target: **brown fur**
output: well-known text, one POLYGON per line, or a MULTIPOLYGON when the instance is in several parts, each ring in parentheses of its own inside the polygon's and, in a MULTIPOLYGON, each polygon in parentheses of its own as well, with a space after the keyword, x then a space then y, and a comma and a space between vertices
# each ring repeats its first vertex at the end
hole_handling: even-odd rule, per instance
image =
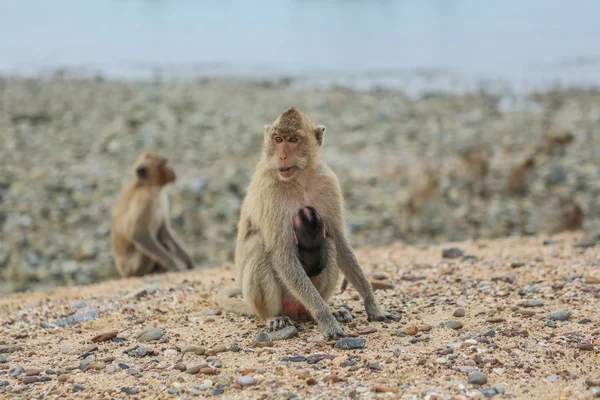
POLYGON ((525 162, 514 167, 510 171, 508 176, 506 185, 509 192, 519 195, 524 195, 527 189, 527 175, 535 166, 535 162, 533 158, 528 158, 525 162))
POLYGON ((554 235, 566 231, 577 231, 583 229, 584 218, 584 214, 580 206, 576 203, 572 203, 567 206, 565 211, 551 227, 549 230, 549 234, 554 235))
POLYGON ((112 249, 117 271, 123 277, 144 275, 156 272, 163 272, 167 270, 179 270, 176 260, 181 259, 189 270, 193 268, 193 262, 191 258, 172 233, 169 221, 167 199, 163 188, 176 180, 176 176, 172 168, 167 165, 167 159, 155 153, 146 152, 140 155, 133 168, 135 179, 122 193, 113 210, 111 236, 112 249))
POLYGON ((347 336, 337 321, 348 321, 352 318, 347 311, 332 312, 326 301, 332 296, 337 281, 339 267, 358 290, 364 301, 368 319, 379 321, 398 318, 382 311, 378 307, 371 287, 356 259, 344 231, 343 198, 337 178, 322 159, 321 150, 325 127, 313 124, 307 115, 292 107, 286 111, 270 125, 265 126, 263 152, 252 179, 242 206, 235 252, 236 279, 241 289, 223 289, 218 297, 221 307, 228 311, 256 315, 259 319, 268 321, 271 331, 295 323, 290 320, 306 313, 313 318, 326 338, 333 338, 347 336), (327 234, 328 265, 321 274, 313 278, 308 277, 300 262, 294 240, 293 219, 298 210, 305 206, 313 206, 322 218, 327 234), (230 298, 241 292, 243 300, 230 298), (291 173, 286 170, 290 165, 294 167, 291 173))

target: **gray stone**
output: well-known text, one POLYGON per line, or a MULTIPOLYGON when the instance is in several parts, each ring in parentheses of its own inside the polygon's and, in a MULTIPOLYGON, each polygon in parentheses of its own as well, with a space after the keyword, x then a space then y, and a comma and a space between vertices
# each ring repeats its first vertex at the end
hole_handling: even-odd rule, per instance
POLYGON ((0 354, 0 363, 7 363, 11 361, 10 356, 7 354, 0 354))
POLYGON ((269 334, 269 338, 274 341, 290 339, 290 338, 297 337, 299 333, 296 327, 294 326, 289 326, 277 331, 269 334))
POLYGON ((552 312, 547 314, 548 317, 553 320, 558 321, 565 321, 570 319, 571 315, 571 311, 567 310, 561 310, 563 311, 552 312))
POLYGON ((347 350, 354 349, 359 349, 364 348, 366 343, 366 339, 364 338, 359 338, 345 337, 338 341, 334 346, 335 348, 347 350))
POLYGON ((452 259, 461 257, 464 255, 463 251, 458 248, 454 247, 451 248, 443 249, 442 253, 442 257, 452 259))
POLYGON ((450 328, 456 330, 460 329, 464 326, 463 325, 461 322, 457 321, 450 321, 446 323, 445 322, 445 327, 450 328))
POLYGON ((235 378, 235 382, 239 385, 243 387, 251 386, 256 384, 257 382, 258 381, 254 378, 249 376, 239 376, 235 378))
POLYGON ((68 325, 75 325, 84 322, 93 321, 99 319, 99 312, 96 308, 92 308, 85 311, 80 311, 75 313, 71 315, 60 319, 57 323, 60 327, 64 327, 68 325))
POLYGON ((478 385, 482 385, 486 383, 488 379, 486 374, 483 373, 479 371, 472 371, 468 376, 468 380, 467 380, 469 384, 478 385))
POLYGON ((87 306, 85 302, 81 301, 79 301, 71 304, 71 307, 76 309, 80 309, 85 307, 87 306))
POLYGON ((87 367, 91 362, 95 361, 95 356, 91 355, 89 356, 88 356, 83 360, 82 360, 80 364, 79 369, 83 371, 86 371, 87 367))
POLYGON ((161 339, 164 333, 164 329, 154 328, 148 328, 138 333, 136 339, 141 342, 146 342, 155 341, 161 339))
POLYGON ((147 356, 152 355, 154 354, 154 350, 150 348, 144 347, 139 347, 136 351, 139 357, 143 357, 147 356))

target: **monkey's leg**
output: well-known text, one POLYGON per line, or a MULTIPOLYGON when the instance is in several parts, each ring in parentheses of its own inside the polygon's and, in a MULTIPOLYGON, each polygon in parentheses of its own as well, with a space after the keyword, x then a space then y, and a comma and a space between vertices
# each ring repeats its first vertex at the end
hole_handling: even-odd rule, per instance
POLYGON ((155 262, 151 259, 142 253, 138 251, 132 251, 128 256, 123 262, 123 270, 127 274, 123 276, 137 277, 146 275, 152 273, 154 269, 155 262))
POLYGON ((156 241, 147 233, 135 233, 132 241, 136 249, 153 260, 169 270, 176 271, 178 270, 177 265, 168 252, 161 244, 156 241))
POLYGON ((273 267, 277 277, 283 285, 284 289, 288 291, 298 303, 302 305, 310 314, 317 323, 321 331, 328 340, 348 336, 341 328, 328 305, 306 273, 297 256, 297 252, 290 241, 288 246, 282 245, 274 250, 273 259, 273 267))
POLYGON ((242 290, 243 298, 251 305, 254 312, 260 319, 265 320, 270 331, 278 330, 291 325, 297 325, 287 316, 283 315, 283 310, 284 296, 281 285, 275 274, 262 244, 256 243, 246 254, 246 259, 243 260, 245 267, 242 278, 242 290))
POLYGON ((181 246, 169 229, 165 223, 160 229, 158 233, 159 239, 162 242, 164 246, 172 250, 173 253, 182 260, 183 260, 186 265, 187 269, 194 269, 194 263, 192 259, 185 249, 181 246))

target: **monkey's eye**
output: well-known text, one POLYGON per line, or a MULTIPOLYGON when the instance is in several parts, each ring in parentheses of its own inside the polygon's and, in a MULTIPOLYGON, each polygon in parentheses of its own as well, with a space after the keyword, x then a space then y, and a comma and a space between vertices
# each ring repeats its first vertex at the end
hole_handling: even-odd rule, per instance
POLYGON ((275 139, 275 141, 279 143, 283 142, 283 138, 279 136, 276 136, 275 139))
POLYGON ((294 136, 289 139, 289 140, 291 143, 295 143, 298 142, 298 138, 294 136))

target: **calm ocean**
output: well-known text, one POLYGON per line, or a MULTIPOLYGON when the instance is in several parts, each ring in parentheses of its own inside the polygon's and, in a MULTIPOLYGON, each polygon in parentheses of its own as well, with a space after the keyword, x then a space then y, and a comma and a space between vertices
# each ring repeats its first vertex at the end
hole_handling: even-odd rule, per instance
POLYGON ((516 84, 560 81, 564 83, 600 84, 600 0, 386 0, 376 1, 246 0, 5 0, 0 3, 0 73, 28 75, 59 68, 101 72, 105 76, 124 78, 145 78, 159 75, 249 75, 267 77, 286 75, 299 76, 311 82, 387 82, 405 83, 416 77, 433 82, 440 76, 448 86, 461 80, 504 78, 516 84))

